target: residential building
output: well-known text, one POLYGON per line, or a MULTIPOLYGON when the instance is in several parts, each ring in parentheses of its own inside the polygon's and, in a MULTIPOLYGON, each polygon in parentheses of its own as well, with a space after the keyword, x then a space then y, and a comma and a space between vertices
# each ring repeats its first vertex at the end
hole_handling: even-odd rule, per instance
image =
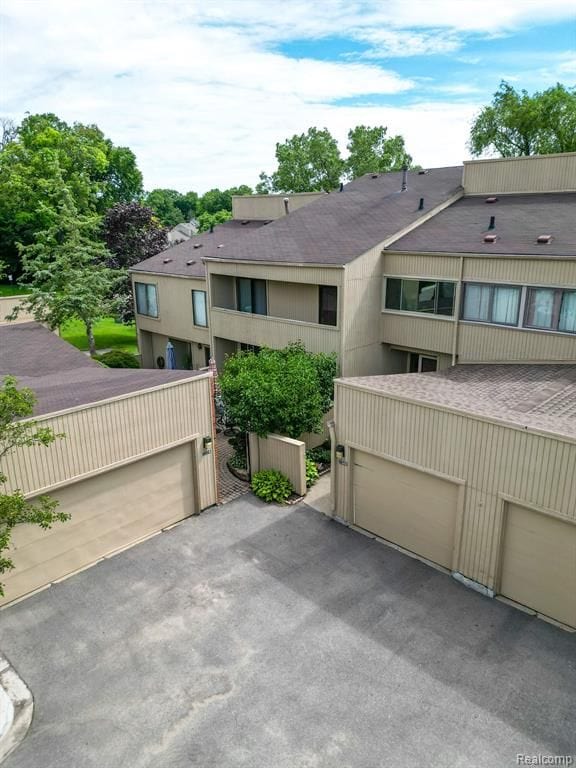
POLYGON ((40 426, 52 428, 55 433, 66 435, 51 445, 18 448, 3 458, 1 467, 9 479, 8 492, 17 487, 31 500, 46 493, 59 502, 60 509, 71 514, 71 520, 45 531, 37 526, 20 525, 14 530, 9 555, 16 567, 2 575, 6 593, 0 604, 13 601, 131 545, 217 502, 216 474, 212 444, 214 438, 211 403, 211 374, 190 371, 106 369, 36 322, 0 323, 0 377, 15 375, 19 385, 31 388, 38 397, 34 415, 40 426))

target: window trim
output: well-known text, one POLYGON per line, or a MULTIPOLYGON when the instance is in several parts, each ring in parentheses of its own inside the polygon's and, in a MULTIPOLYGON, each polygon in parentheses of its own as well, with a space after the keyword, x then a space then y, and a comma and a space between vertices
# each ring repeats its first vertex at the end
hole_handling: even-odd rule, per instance
MULTIPOLYGON (((384 279, 383 283, 382 306, 381 313, 387 313, 398 314, 403 316, 424 317, 454 321, 457 316, 457 308, 458 280, 453 278, 424 277, 416 276, 382 275, 384 279), (421 282, 428 282, 435 283, 438 287, 440 283, 449 283, 454 286, 452 315, 437 313, 439 289, 435 290, 435 310, 432 312, 418 312, 418 311, 389 308, 386 305, 386 298, 388 282, 389 279, 404 281, 421 282)), ((402 302, 402 294, 400 299, 402 302)))
POLYGON ((193 320, 194 325, 200 328, 208 328, 208 313, 207 294, 207 290, 197 289, 191 289, 192 310, 193 320), (197 322, 196 313, 196 309, 194 299, 194 294, 204 293, 204 310, 206 323, 201 323, 197 322))
MULTIPOLYGON (((158 320, 160 317, 159 294, 157 283, 145 282, 138 280, 134 280, 134 303, 135 313, 140 316, 154 320, 158 320), (156 313, 155 315, 139 311, 138 304, 137 285, 151 286, 155 289, 156 307, 156 313)), ((146 299, 147 305, 148 303, 148 299, 146 299)))

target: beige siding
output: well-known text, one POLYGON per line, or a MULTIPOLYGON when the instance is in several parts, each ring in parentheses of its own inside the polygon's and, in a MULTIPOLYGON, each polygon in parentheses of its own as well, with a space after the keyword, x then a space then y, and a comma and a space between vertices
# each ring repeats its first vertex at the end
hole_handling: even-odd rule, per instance
POLYGON ((32 321, 34 318, 32 314, 26 311, 21 311, 15 321, 10 321, 6 320, 6 316, 9 315, 21 302, 24 296, 8 296, 4 297, 0 297, 0 325, 9 322, 17 322, 19 323, 32 321))
POLYGON ((459 362, 576 362, 576 337, 572 335, 495 326, 462 322, 459 329, 458 356, 459 362))
POLYGON ((281 348, 294 341, 302 341, 308 351, 315 352, 339 352, 339 331, 335 328, 329 326, 308 324, 290 320, 213 308, 211 315, 213 336, 244 343, 275 348, 281 348))
POLYGON ((324 416, 323 419, 322 429, 320 433, 305 433, 300 436, 300 438, 305 444, 307 450, 317 447, 330 439, 330 435, 328 427, 328 423, 334 419, 334 411, 332 407, 324 416))
POLYGON ((466 281, 476 280, 496 283, 500 282, 521 285, 533 284, 540 285, 576 286, 576 259, 559 260, 540 258, 492 258, 465 258, 463 278, 466 281))
POLYGON ((216 362, 217 370, 221 371, 227 357, 235 354, 238 350, 238 345, 236 341, 215 337, 213 341, 214 347, 213 353, 216 362))
POLYGON ((61 489, 51 495, 59 502, 59 508, 72 516, 68 522, 56 524, 49 530, 42 530, 39 526, 23 525, 15 528, 9 553, 15 567, 5 575, 5 597, 0 600, 0 604, 11 601, 91 564, 102 558, 198 511, 195 504, 194 444, 187 444, 165 451, 61 489))
POLYGON ((209 344, 210 333, 208 328, 195 326, 193 322, 192 305, 192 290, 199 290, 206 291, 206 280, 202 279, 182 278, 171 276, 160 276, 139 274, 135 273, 132 277, 133 282, 151 283, 157 285, 158 318, 152 318, 142 315, 136 314, 136 324, 138 329, 151 332, 160 335, 198 343, 209 344))
POLYGON ((265 438, 261 438, 250 432, 249 439, 250 463, 250 471, 252 475, 260 470, 269 469, 274 469, 283 473, 290 481, 296 494, 302 496, 306 493, 305 442, 283 436, 270 434, 265 438))
POLYGON ((556 192, 576 190, 576 153, 561 154, 513 158, 504 158, 468 161, 464 163, 463 185, 466 194, 489 194, 527 192, 556 192))
MULTIPOLYGON (((226 262, 206 261, 206 267, 210 275, 229 275, 233 277, 243 277, 277 281, 282 282, 290 282, 312 284, 341 285, 344 271, 342 267, 328 268, 291 265, 276 265, 263 262, 254 264, 243 262, 226 262)), ((270 254, 272 260, 275 254, 270 254)))
MULTIPOLYGON (((32 496, 113 468, 119 465, 199 436, 212 435, 210 376, 204 375, 191 380, 81 408, 53 416, 39 417, 40 424, 67 436, 48 447, 21 448, 4 459, 11 487, 20 487, 26 495, 32 496)), ((213 455, 203 456, 198 448, 198 465, 202 509, 216 502, 213 455)))
POLYGON ((317 285, 308 285, 296 283, 269 281, 267 286, 268 314, 271 316, 318 324, 319 314, 319 289, 317 285))
POLYGON ((459 280, 459 256, 402 253, 386 252, 383 257, 383 275, 406 277, 431 278, 453 280, 459 280))
POLYGON ((345 281, 340 303, 341 307, 342 341, 341 366, 343 376, 375 375, 384 372, 384 362, 379 328, 375 320, 378 316, 381 303, 381 246, 369 251, 346 266, 345 281))
MULTIPOLYGON (((435 407, 413 403, 336 383, 336 442, 387 458, 391 457, 416 469, 423 468, 465 482, 464 506, 458 545, 457 569, 467 576, 491 588, 497 585, 499 550, 505 497, 532 508, 546 511, 560 518, 576 521, 576 473, 576 443, 462 415, 435 407)), ((337 515, 351 520, 350 466, 336 464, 337 515)))
POLYGON ((412 315, 407 313, 382 312, 381 317, 381 339, 392 346, 398 346, 420 351, 438 352, 450 354, 453 346, 454 330, 454 320, 437 317, 429 317, 412 315))
POLYGON ((289 211, 292 212, 306 205, 323 196, 324 192, 309 192, 303 193, 272 195, 249 195, 232 197, 232 206, 233 218, 237 220, 273 220, 285 216, 285 208, 284 199, 288 198, 289 211))

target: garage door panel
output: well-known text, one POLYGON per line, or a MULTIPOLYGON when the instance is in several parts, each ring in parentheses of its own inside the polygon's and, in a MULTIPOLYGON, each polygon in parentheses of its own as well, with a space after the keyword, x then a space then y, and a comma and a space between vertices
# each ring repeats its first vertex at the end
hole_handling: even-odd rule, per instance
POLYGON ((458 494, 458 486, 423 472, 361 452, 356 452, 354 467, 353 494, 354 500, 354 520, 357 525, 445 567, 451 568, 452 563, 458 494))
POLYGON ((514 504, 509 504, 505 516, 500 587, 501 594, 534 610, 576 628, 576 525, 514 504))
POLYGON ((2 602, 7 602, 88 565, 113 551, 128 545, 193 513, 195 500, 191 445, 187 444, 63 488, 50 495, 60 501, 60 509, 71 514, 71 520, 62 524, 58 523, 46 532, 36 526, 20 526, 14 530, 10 555, 16 568, 4 576, 6 596, 2 602))

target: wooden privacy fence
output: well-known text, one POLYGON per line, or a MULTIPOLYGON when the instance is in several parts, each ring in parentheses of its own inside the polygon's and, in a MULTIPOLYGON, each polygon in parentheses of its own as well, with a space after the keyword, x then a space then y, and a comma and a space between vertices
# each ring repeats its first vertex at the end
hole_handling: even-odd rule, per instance
POLYGON ((287 437, 271 434, 264 438, 260 438, 254 433, 249 433, 250 470, 252 475, 261 469, 276 469, 283 473, 291 482, 295 493, 301 496, 306 494, 306 473, 305 458, 306 446, 305 442, 287 437))

